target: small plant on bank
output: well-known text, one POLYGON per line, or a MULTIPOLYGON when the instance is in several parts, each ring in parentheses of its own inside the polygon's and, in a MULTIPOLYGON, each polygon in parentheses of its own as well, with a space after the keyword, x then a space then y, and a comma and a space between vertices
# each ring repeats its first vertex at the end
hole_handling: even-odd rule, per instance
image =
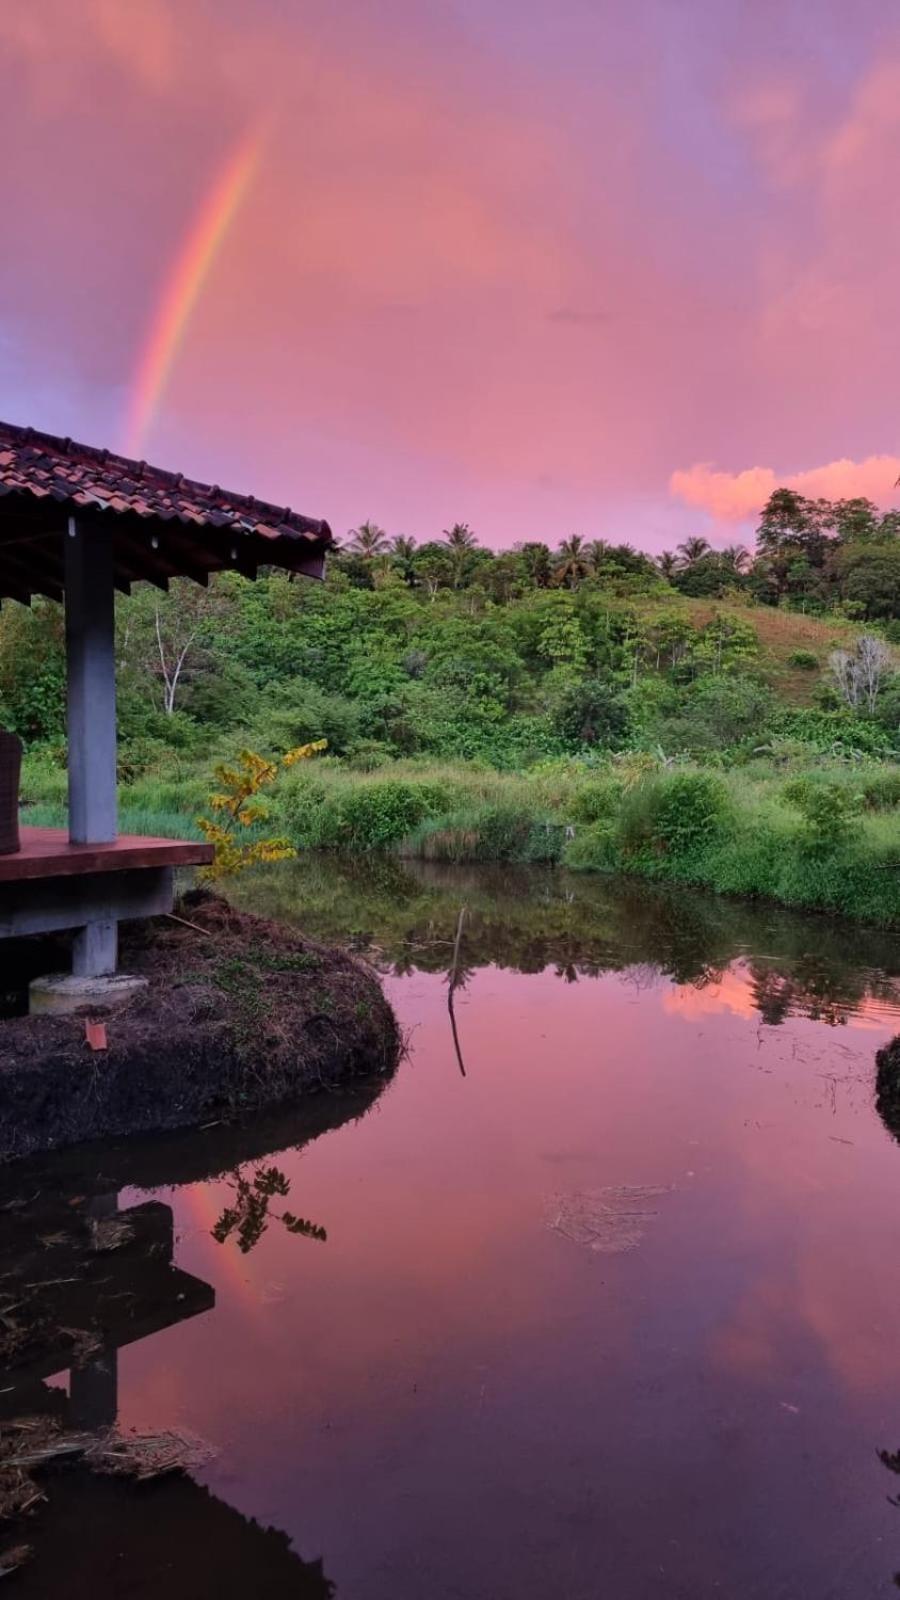
POLYGON ((282 837, 257 838, 245 843, 241 838, 241 832, 268 821, 270 813, 268 805, 258 798, 262 790, 274 784, 281 771, 313 757, 327 747, 327 740, 318 740, 295 748, 276 761, 271 761, 250 750, 241 750, 235 767, 220 765, 215 770, 215 778, 221 787, 209 797, 209 807, 215 816, 197 818, 197 824, 204 837, 214 848, 214 861, 200 874, 205 881, 217 881, 260 863, 293 858, 296 852, 290 841, 282 837))

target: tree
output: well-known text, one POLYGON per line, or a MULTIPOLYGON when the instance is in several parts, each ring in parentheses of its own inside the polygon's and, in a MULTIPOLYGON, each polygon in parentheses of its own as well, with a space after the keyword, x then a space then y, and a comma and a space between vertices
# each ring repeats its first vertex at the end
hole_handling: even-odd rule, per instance
POLYGON ((399 535, 392 540, 390 547, 390 553, 393 566, 406 583, 412 588, 415 584, 416 579, 415 568, 415 560, 417 549, 416 541, 411 537, 399 535))
POLYGON ((677 550, 680 567, 688 567, 694 564, 711 553, 711 547, 708 541, 702 536, 691 536, 678 545, 677 550))
POLYGON ((878 539, 881 535, 881 518, 877 508, 873 502, 862 496, 850 499, 837 501, 830 506, 830 514, 825 520, 841 543, 878 539))
POLYGON ((477 562, 478 543, 474 534, 466 523, 456 523, 448 530, 444 530, 444 537, 449 555, 453 589, 463 587, 466 579, 470 576, 477 562))
POLYGON ((829 576, 836 584, 840 597, 859 606, 863 615, 870 619, 900 617, 900 541, 877 542, 859 539, 837 548, 829 565, 829 576))
POLYGON ((874 635, 863 635, 857 642, 853 652, 842 649, 832 652, 829 663, 838 692, 849 707, 856 712, 864 710, 870 715, 874 714, 879 693, 892 667, 892 653, 884 641, 874 635))
POLYGON ((0 723, 27 741, 61 740, 64 736, 66 717, 66 676, 63 607, 38 596, 29 607, 17 604, 5 605, 0 616, 0 723))
POLYGON ((548 588, 553 575, 553 567, 551 553, 548 545, 542 542, 535 541, 524 543, 516 547, 527 581, 535 588, 548 588))
POLYGON ((772 493, 763 510, 757 532, 757 557, 752 574, 752 584, 760 598, 775 604, 786 598, 805 598, 821 587, 822 577, 832 540, 828 531, 834 521, 834 507, 825 500, 811 501, 791 489, 779 488, 772 493))
POLYGON ((785 488, 778 488, 771 494, 762 511, 757 531, 757 547, 760 552, 772 555, 779 553, 786 544, 804 549, 808 555, 824 541, 823 523, 831 509, 826 502, 813 502, 795 491, 785 488))
POLYGON ((720 558, 725 568, 731 569, 738 578, 745 573, 750 563, 749 553, 743 545, 738 544, 725 547, 720 554, 720 558))
POLYGON ((678 568, 678 558, 674 552, 664 550, 656 559, 656 566, 661 576, 670 583, 678 568))
POLYGON ((455 552, 470 551, 477 547, 477 539, 467 523, 456 523, 448 530, 444 529, 444 538, 449 548, 455 552))
POLYGON ((581 536, 573 535, 568 539, 562 541, 557 551, 554 577, 557 583, 571 589, 577 588, 587 575, 590 569, 590 561, 581 536))
POLYGON ((613 683, 594 676, 573 684, 564 691, 556 718, 557 729, 567 743, 576 748, 597 744, 614 747, 622 743, 628 731, 630 718, 627 705, 613 683))
POLYGON ((388 534, 372 520, 365 520, 355 529, 350 530, 350 539, 349 550, 367 560, 385 553, 388 545, 388 534))
POLYGON ((123 613, 123 626, 120 633, 120 657, 123 667, 152 675, 161 688, 162 708, 166 716, 172 716, 183 689, 202 669, 211 671, 213 666, 216 622, 227 609, 235 580, 229 575, 227 579, 212 579, 207 588, 187 579, 174 579, 165 593, 143 589, 134 595, 123 613))
POLYGON ((585 547, 585 554, 591 570, 595 574, 601 571, 610 558, 611 548, 607 541, 600 539, 596 539, 589 542, 585 547))

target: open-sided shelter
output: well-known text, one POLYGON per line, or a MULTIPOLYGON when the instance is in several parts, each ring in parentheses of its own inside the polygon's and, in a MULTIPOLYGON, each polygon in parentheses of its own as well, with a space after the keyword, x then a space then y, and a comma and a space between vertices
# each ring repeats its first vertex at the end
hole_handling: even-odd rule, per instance
POLYGON ((172 909, 174 866, 209 861, 209 847, 195 842, 119 837, 117 833, 114 591, 128 592, 132 583, 145 580, 165 589, 172 578, 186 577, 205 585, 211 574, 230 569, 252 579, 262 567, 273 566, 320 579, 332 534, 327 524, 279 506, 63 438, 0 422, 0 603, 11 600, 29 604, 35 594, 65 604, 67 666, 69 831, 23 828, 19 853, 0 857, 0 937, 65 928, 77 929, 72 968, 78 976, 100 976, 116 971, 118 921, 172 909))

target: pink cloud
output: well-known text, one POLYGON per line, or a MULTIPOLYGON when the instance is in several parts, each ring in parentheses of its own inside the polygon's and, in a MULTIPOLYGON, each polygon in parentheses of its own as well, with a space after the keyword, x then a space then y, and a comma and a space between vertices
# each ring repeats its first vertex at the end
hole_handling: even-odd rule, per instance
POLYGON ((707 511, 718 521, 742 521, 756 514, 776 487, 788 487, 810 498, 842 499, 863 496, 883 505, 898 503, 896 484, 900 471, 900 456, 878 454, 858 462, 845 458, 795 473, 777 473, 773 468, 757 466, 735 473, 714 470, 710 464, 697 464, 686 470, 675 471, 670 478, 670 493, 688 505, 707 511))
POLYGON ((226 153, 263 113, 273 124, 266 162, 203 288, 146 451, 162 462, 324 514, 340 529, 370 514, 392 530, 426 535, 460 518, 493 545, 575 531, 663 548, 688 532, 698 506, 727 523, 752 515, 781 477, 768 466, 733 474, 699 465, 670 475, 679 462, 830 462, 831 479, 808 492, 887 494, 898 469, 861 462, 866 453, 899 449, 892 409, 900 342, 895 276, 900 228, 889 203, 896 163, 900 53, 890 40, 858 44, 837 88, 809 50, 786 49, 756 7, 735 31, 713 0, 696 0, 709 17, 703 52, 687 51, 670 93, 658 92, 683 41, 677 7, 666 9, 666 27, 641 27, 642 0, 622 27, 615 8, 560 0, 579 26, 552 26, 535 3, 512 23, 501 0, 472 9, 419 0, 350 1, 334 15, 311 0, 281 6, 102 0, 38 0, 0 10, 0 103, 8 130, 7 208, 18 224, 0 266, 0 413, 102 443, 118 438, 138 357, 173 258, 226 153))

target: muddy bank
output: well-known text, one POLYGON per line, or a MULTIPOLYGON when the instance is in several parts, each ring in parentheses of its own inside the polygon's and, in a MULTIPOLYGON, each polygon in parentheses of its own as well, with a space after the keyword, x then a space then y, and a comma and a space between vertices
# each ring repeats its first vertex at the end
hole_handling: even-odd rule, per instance
POLYGON ((299 932, 237 911, 213 896, 191 895, 179 911, 193 926, 167 918, 123 928, 121 969, 148 978, 149 988, 106 1020, 107 1049, 93 1052, 85 1041, 85 1017, 12 1017, 0 1023, 0 1162, 90 1139, 187 1127, 287 1103, 306 1093, 340 1087, 360 1078, 387 1078, 396 1066, 400 1044, 396 1022, 375 975, 359 960, 305 938, 299 932))

